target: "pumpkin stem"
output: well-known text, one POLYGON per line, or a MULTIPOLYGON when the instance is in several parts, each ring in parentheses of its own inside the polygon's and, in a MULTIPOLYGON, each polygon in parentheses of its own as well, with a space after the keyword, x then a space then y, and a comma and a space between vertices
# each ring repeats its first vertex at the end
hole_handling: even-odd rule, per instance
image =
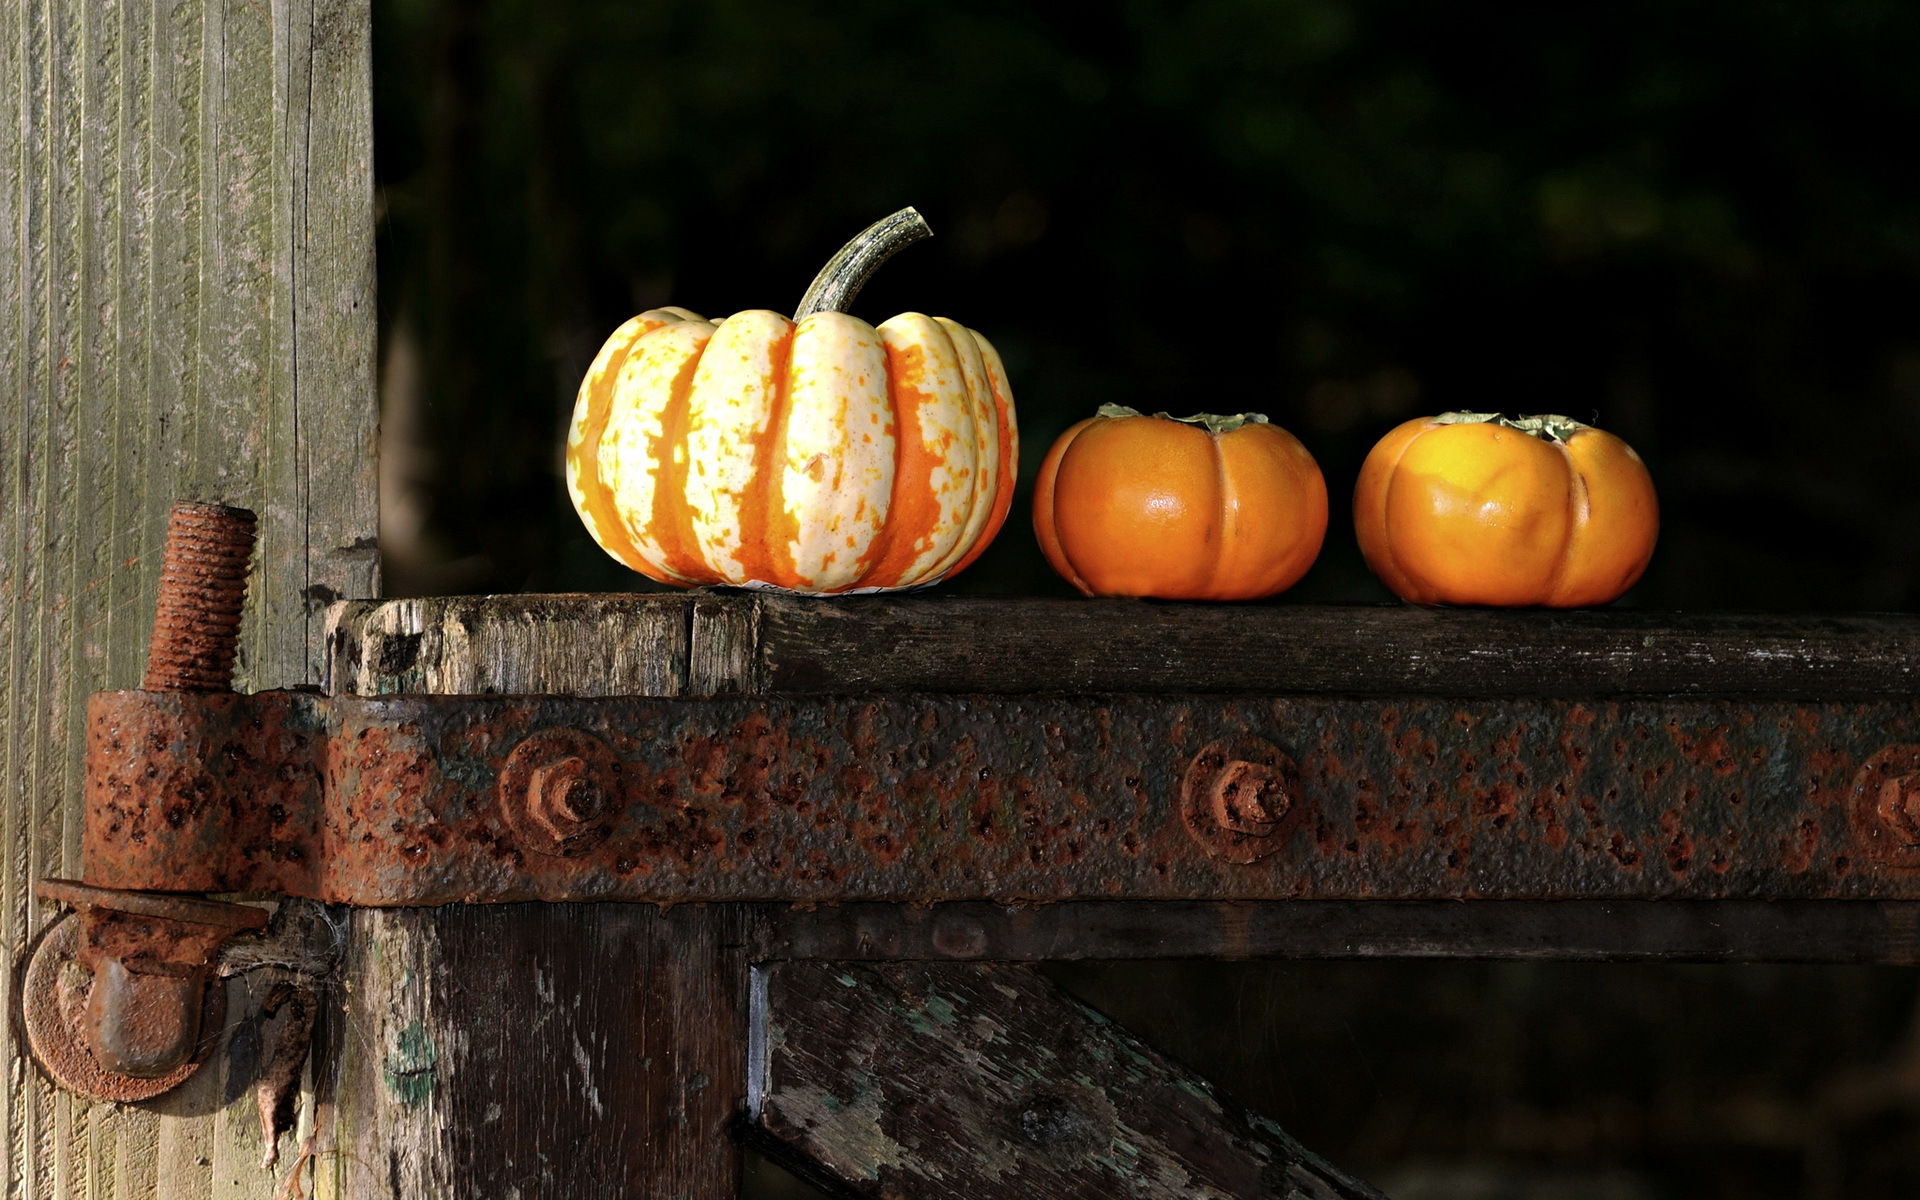
POLYGON ((878 221, 854 237, 819 272, 804 295, 794 315, 796 323, 815 313, 826 311, 843 311, 876 270, 890 257, 910 244, 933 236, 930 228, 915 208, 909 206, 878 221))

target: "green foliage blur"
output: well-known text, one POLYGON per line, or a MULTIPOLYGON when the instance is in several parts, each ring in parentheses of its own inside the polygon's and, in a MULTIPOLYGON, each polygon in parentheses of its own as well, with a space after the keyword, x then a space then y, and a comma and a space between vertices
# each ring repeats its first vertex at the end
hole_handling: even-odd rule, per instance
MULTIPOLYGON (((846 237, 895 207, 918 205, 940 236, 890 263, 854 307, 874 322, 905 309, 948 315, 989 335, 1007 359, 1022 422, 1024 478, 1059 430, 1108 400, 1152 411, 1263 411, 1301 435, 1326 469, 1336 513, 1323 559, 1289 600, 1385 600, 1359 559, 1343 509, 1372 440, 1404 417, 1450 409, 1561 412, 1618 431, 1649 460, 1666 508, 1661 552, 1630 603, 1659 607, 1900 610, 1920 601, 1920 251, 1920 174, 1911 167, 1920 99, 1920 10, 1906 3, 1630 3, 1583 5, 1245 0, 1048 4, 786 0, 385 0, 375 7, 381 294, 387 345, 410 342, 405 394, 419 410, 421 549, 389 570, 397 590, 622 589, 640 584, 587 540, 560 486, 558 441, 579 379, 603 337, 636 310, 671 302, 714 316, 756 306, 791 311, 814 272, 846 237)), ((999 541, 955 590, 1064 595, 1033 546, 1023 496, 999 541)))

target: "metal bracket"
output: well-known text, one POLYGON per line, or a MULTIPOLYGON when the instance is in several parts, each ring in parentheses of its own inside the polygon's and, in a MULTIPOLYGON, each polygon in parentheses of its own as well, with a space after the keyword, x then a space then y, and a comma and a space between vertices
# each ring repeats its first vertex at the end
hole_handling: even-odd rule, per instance
MULTIPOLYGON (((211 982, 212 965, 219 948, 238 931, 264 928, 268 914, 257 908, 165 893, 183 890, 179 881, 148 882, 160 894, 46 878, 35 887, 40 898, 70 905, 76 912, 48 927, 34 948, 23 980, 23 1018, 36 1059, 64 1087, 96 1099, 126 1102, 156 1096, 184 1082, 207 1056, 224 1021, 224 990, 211 982)), ((171 509, 145 681, 146 695, 229 694, 256 524, 253 512, 214 504, 183 503, 171 509)), ((194 807, 198 790, 190 769, 174 780, 173 812, 194 807)))
POLYGON ((765 696, 742 698, 214 695, 127 692, 96 694, 89 708, 85 880, 115 887, 277 894, 372 907, 534 900, 734 902, 1388 899, 1920 899, 1920 859, 1888 801, 1907 769, 1886 744, 1920 744, 1920 704, 1907 700, 1822 704, 1652 700, 1589 705, 1571 701, 1138 696, 765 696))

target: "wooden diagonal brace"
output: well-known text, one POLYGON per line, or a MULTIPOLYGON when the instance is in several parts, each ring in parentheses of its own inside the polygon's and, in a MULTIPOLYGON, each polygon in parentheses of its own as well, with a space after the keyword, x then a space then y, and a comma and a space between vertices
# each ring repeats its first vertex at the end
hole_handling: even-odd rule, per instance
POLYGON ((1162 1056, 1028 967, 938 964, 789 963, 756 968, 751 1013, 747 1114, 761 1149, 811 1178, 852 1196, 963 1200, 1045 1196, 1057 1200, 1154 1200, 1273 1197, 1291 1200, 1385 1200, 1374 1188, 1309 1152, 1277 1125, 1222 1096, 1205 1080, 1162 1056))

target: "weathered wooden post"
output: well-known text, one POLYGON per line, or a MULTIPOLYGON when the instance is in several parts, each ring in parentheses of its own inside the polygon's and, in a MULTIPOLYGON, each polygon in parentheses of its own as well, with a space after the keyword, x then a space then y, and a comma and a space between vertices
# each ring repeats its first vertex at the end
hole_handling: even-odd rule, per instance
MULTIPOLYGON (((181 497, 226 501, 260 513, 260 536, 239 675, 245 688, 317 683, 325 602, 377 592, 372 437, 375 424, 368 10, 365 0, 190 0, 158 6, 95 0, 20 0, 0 7, 0 433, 0 841, 5 853, 0 940, 14 964, 55 911, 31 896, 35 878, 79 873, 83 707, 88 692, 140 684, 169 503, 181 497)), ((236 981, 233 1011, 252 1015, 190 1085, 143 1108, 88 1103, 52 1088, 15 1041, 16 971, 4 974, 6 1078, 0 1090, 0 1188, 8 1198, 271 1196, 248 1077, 261 1047, 258 1002, 236 981)))

